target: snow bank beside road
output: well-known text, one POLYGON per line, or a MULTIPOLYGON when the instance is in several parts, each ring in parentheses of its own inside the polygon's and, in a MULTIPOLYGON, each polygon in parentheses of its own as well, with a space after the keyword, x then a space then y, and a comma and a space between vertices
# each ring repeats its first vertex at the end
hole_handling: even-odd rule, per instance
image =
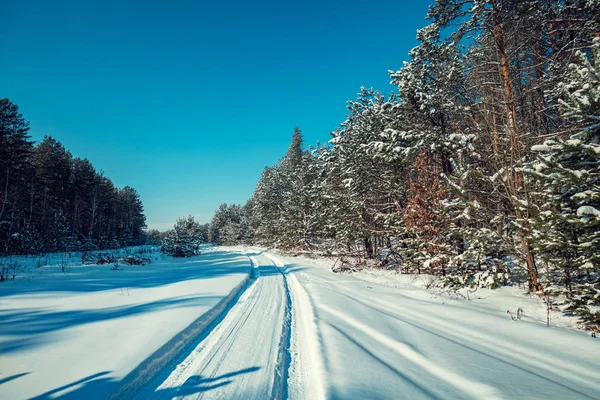
MULTIPOLYGON (((427 275, 414 275, 400 274, 394 271, 383 269, 366 268, 355 272, 336 273, 335 276, 356 278, 370 284, 374 284, 402 290, 403 295, 434 302, 456 304, 466 302, 471 306, 480 309, 485 312, 500 314, 510 320, 509 310, 515 318, 519 307, 523 310, 523 321, 533 322, 537 324, 546 325, 547 311, 545 302, 539 296, 532 294, 527 294, 525 288, 516 286, 504 286, 497 289, 490 289, 480 288, 476 290, 461 289, 456 293, 440 289, 432 289, 424 290, 429 280, 435 278, 427 275)), ((338 259, 323 257, 288 256, 277 253, 277 255, 290 265, 301 265, 330 271, 338 259)), ((568 316, 557 310, 550 310, 550 325, 554 327, 575 329, 579 331, 576 317, 568 316)))
POLYGON ((405 276, 366 270, 351 274, 333 274, 326 260, 325 265, 318 259, 277 255, 290 275, 295 277, 308 295, 316 321, 316 333, 323 362, 326 397, 343 399, 366 398, 397 398, 399 393, 406 398, 483 398, 600 399, 600 342, 579 330, 553 325, 548 329, 539 314, 546 311, 536 298, 527 296, 517 288, 477 291, 471 301, 455 296, 424 289, 423 282, 405 276), (506 311, 509 306, 516 315, 516 306, 525 309, 525 316, 519 320, 512 320, 506 311))

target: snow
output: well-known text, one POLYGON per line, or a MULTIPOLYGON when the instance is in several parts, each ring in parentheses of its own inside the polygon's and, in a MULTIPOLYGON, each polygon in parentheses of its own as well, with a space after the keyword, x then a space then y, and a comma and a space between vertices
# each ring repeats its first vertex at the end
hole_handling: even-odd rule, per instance
MULTIPOLYGON (((325 372, 321 355, 322 351, 319 341, 315 314, 309 298, 305 290, 297 279, 294 273, 289 273, 287 277, 292 299, 292 325, 290 353, 291 353, 290 378, 288 384, 288 394, 290 399, 304 399, 321 400, 326 398, 325 383, 324 384, 325 372)), ((267 253, 266 255, 277 266, 283 267, 286 265, 276 257, 267 253)))
POLYGON ((163 258, 143 267, 127 267, 122 271, 111 271, 105 266, 74 267, 69 274, 49 273, 0 286, 3 318, 0 323, 1 363, 0 398, 107 398, 122 398, 134 394, 137 399, 260 399, 271 398, 312 399, 401 398, 506 399, 510 398, 553 399, 600 399, 600 342, 573 327, 573 319, 551 311, 550 327, 546 327, 546 307, 542 300, 517 287, 456 292, 425 290, 433 276, 403 275, 387 270, 365 270, 350 274, 331 273, 332 259, 287 256, 254 248, 216 248, 201 256, 183 260, 163 258), (182 342, 184 336, 194 339, 140 388, 129 392, 121 390, 128 372, 156 356, 156 349, 182 342), (219 302, 227 306, 204 331, 190 333, 185 328, 219 302), (252 262, 251 278, 245 282, 252 262))
MULTIPOLYGON (((525 315, 523 321, 529 321, 542 325, 546 325, 547 311, 545 301, 536 295, 525 293, 525 288, 517 286, 508 286, 495 289, 482 288, 472 289, 461 289, 455 292, 440 289, 430 290, 422 290, 431 284, 431 280, 438 279, 437 277, 428 275, 415 275, 399 274, 393 271, 378 269, 367 269, 351 274, 365 282, 398 289, 405 291, 405 295, 414 296, 418 299, 424 299, 441 304, 448 304, 461 303, 468 299, 467 304, 481 312, 506 316, 506 311, 510 310, 514 315, 520 307, 525 315)), ((569 328, 579 333, 577 326, 577 318, 566 316, 557 310, 550 310, 550 321, 553 327, 569 328)))
POLYGON ((539 145, 535 145, 531 147, 531 150, 535 152, 546 152, 551 150, 551 147, 545 144, 541 144, 539 145))
POLYGON ((320 308, 325 311, 335 316, 349 326, 353 327, 356 332, 362 332, 370 338, 394 351, 400 356, 415 364, 425 372, 460 389, 475 398, 498 399, 500 398, 495 389, 490 386, 469 380, 437 365, 414 350, 409 345, 400 342, 343 313, 323 304, 320 308))
MULTIPOLYGON (((121 266, 122 270, 111 270, 112 265, 95 265, 81 266, 65 255, 52 255, 47 257, 50 265, 31 269, 24 276, 0 285, 0 380, 0 399, 15 399, 39 397, 104 398, 118 387, 125 376, 164 344, 213 307, 247 277, 250 267, 249 259, 242 255, 213 250, 199 256, 182 260, 155 254, 153 263, 142 266, 121 266), (69 259, 68 274, 61 273, 56 263, 69 259)), ((19 261, 35 265, 37 259, 19 257, 19 261)))
POLYGON ((600 211, 595 208, 591 206, 580 206, 577 210, 577 215, 580 216, 585 216, 592 217, 590 216, 596 217, 600 217, 600 211))
POLYGON ((282 398, 273 394, 275 375, 281 372, 278 363, 278 347, 284 322, 285 295, 283 273, 264 255, 256 254, 251 257, 256 268, 260 270, 260 277, 250 285, 223 320, 172 372, 157 388, 148 387, 136 397, 142 399, 170 399, 176 396, 180 399, 193 399, 197 398, 210 399, 255 399, 282 398))
POLYGON ((590 190, 585 190, 587 191, 579 192, 571 196, 571 199, 575 201, 580 201, 585 200, 591 198, 596 194, 590 190))
POLYGON ((519 288, 491 290, 480 289, 468 300, 423 289, 426 277, 407 277, 388 271, 364 271, 357 274, 333 274, 330 270, 331 260, 278 256, 305 290, 314 309, 324 366, 327 398, 397 398, 400 392, 404 398, 518 398, 560 399, 569 398, 600 398, 600 362, 598 358, 600 342, 577 330, 553 315, 550 329, 545 326, 545 306, 538 298, 527 296, 519 288), (507 313, 508 309, 515 315, 519 307, 526 312, 521 320, 512 320, 507 313))

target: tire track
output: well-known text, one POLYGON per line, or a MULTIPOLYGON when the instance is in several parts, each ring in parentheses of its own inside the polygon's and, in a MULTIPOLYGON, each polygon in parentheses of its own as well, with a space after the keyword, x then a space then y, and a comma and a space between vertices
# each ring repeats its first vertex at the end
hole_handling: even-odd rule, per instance
POLYGON ((162 399, 166 398, 193 399, 212 399, 216 398, 241 399, 261 399, 272 398, 280 400, 287 399, 287 384, 289 361, 289 343, 291 319, 291 303, 284 272, 262 255, 250 256, 253 266, 253 282, 221 322, 211 333, 182 363, 177 366, 155 392, 143 398, 162 399))

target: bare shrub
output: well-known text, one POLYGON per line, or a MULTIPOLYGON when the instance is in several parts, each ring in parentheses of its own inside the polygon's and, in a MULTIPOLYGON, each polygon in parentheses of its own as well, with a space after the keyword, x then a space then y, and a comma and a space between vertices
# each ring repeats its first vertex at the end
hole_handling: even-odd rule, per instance
POLYGON ((58 265, 60 268, 62 273, 66 273, 69 272, 70 268, 68 261, 63 258, 61 258, 60 263, 59 261, 58 265))
POLYGON ((21 272, 23 268, 18 262, 14 261, 9 261, 0 263, 0 282, 8 281, 9 280, 13 280, 16 278, 17 274, 21 272))
POLYGON ((118 261, 117 257, 112 253, 100 253, 96 255, 95 260, 95 264, 100 265, 102 265, 114 263, 118 261))
POLYGON ((128 265, 144 265, 149 264, 151 263, 151 259, 147 257, 146 257, 130 255, 119 259, 120 262, 125 264, 128 265))

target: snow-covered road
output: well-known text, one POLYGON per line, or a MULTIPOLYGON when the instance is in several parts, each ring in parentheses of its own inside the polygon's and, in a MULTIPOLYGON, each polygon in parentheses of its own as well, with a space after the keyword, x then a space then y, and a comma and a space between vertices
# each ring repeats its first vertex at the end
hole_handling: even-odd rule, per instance
POLYGON ((510 399, 514 398, 565 399, 600 399, 600 343, 581 332, 563 328, 548 328, 534 320, 511 321, 504 310, 483 307, 483 302, 443 299, 423 289, 386 287, 366 282, 355 276, 334 274, 327 269, 295 258, 258 254, 251 257, 261 273, 212 333, 187 357, 153 393, 153 398, 254 399, 280 398, 301 399, 421 399, 510 399))
POLYGON ((286 341, 281 339, 285 334, 285 313, 288 302, 284 277, 280 269, 269 259, 260 253, 255 256, 250 256, 255 268, 255 279, 217 327, 209 335, 170 375, 153 393, 141 392, 137 398, 168 399, 175 397, 183 399, 258 399, 280 398, 286 394, 282 392, 284 383, 281 379, 287 371, 285 360, 280 360, 286 354, 285 347, 280 350, 280 345, 286 341))

